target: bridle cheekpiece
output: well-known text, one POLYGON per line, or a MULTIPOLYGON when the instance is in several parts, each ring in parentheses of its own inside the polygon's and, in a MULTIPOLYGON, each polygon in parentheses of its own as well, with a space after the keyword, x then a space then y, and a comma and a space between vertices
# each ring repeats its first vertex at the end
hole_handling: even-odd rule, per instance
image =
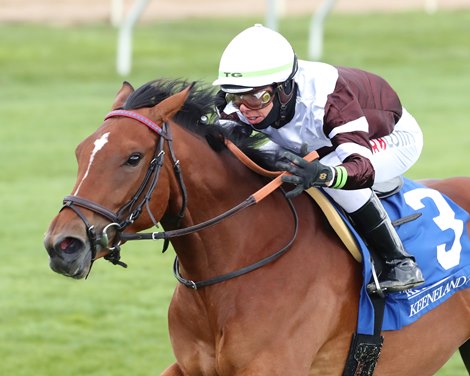
MULTIPOLYGON (((118 109, 110 112, 106 115, 105 120, 115 117, 125 117, 133 119, 146 126, 160 136, 155 149, 153 157, 149 164, 146 174, 140 186, 137 191, 129 201, 115 213, 99 204, 85 198, 73 195, 69 195, 64 198, 62 210, 66 208, 70 209, 81 219, 85 226, 92 254, 92 264, 96 257, 98 247, 109 250, 109 252, 104 258, 116 265, 127 266, 126 264, 120 261, 120 251, 121 235, 125 228, 136 220, 140 215, 145 207, 149 215, 155 226, 159 225, 151 212, 149 202, 157 183, 160 171, 163 165, 165 152, 163 149, 164 145, 164 141, 167 141, 171 157, 174 163, 174 169, 178 179, 183 196, 183 204, 178 217, 182 218, 186 205, 186 190, 183 183, 179 163, 174 154, 171 135, 167 122, 161 126, 156 123, 145 116, 134 111, 118 109), (103 228, 102 233, 98 235, 94 227, 79 208, 84 208, 105 218, 111 222, 103 228), (114 226, 116 233, 112 245, 109 245, 108 230, 114 226), (127 216, 122 215, 127 212, 127 216)), ((169 245, 166 241, 165 248, 169 245)))

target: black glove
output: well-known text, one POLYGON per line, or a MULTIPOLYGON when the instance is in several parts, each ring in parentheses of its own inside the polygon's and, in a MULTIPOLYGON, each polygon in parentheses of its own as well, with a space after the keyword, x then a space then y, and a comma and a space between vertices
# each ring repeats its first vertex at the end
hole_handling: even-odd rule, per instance
POLYGON ((290 172, 292 175, 283 176, 281 181, 297 185, 297 187, 287 193, 286 197, 290 198, 299 195, 304 190, 314 186, 319 187, 323 187, 332 185, 334 176, 334 172, 333 167, 324 165, 317 159, 311 162, 308 162, 301 157, 285 150, 280 156, 281 158, 290 162, 279 161, 275 164, 277 169, 290 172))

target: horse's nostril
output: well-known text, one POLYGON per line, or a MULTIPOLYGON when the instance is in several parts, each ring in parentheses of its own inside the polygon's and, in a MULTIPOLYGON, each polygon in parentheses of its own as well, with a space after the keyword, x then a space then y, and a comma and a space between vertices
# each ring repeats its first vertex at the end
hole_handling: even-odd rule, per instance
POLYGON ((80 240, 76 238, 72 237, 66 237, 66 238, 62 240, 55 245, 55 251, 59 254, 64 253, 71 254, 77 252, 83 248, 84 247, 84 243, 80 240))

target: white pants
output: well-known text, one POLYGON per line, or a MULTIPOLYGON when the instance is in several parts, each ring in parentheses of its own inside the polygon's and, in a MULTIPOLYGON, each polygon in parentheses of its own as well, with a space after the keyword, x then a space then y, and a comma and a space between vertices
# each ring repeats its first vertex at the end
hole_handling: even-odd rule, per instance
MULTIPOLYGON (((387 181, 403 174, 417 161, 422 150, 423 144, 423 134, 418 124, 412 115, 403 108, 403 114, 391 134, 381 138, 370 140, 373 154, 371 160, 371 162, 375 170, 375 176, 374 183, 378 183, 387 181)), ((325 190, 346 212, 351 213, 362 207, 369 199, 371 195, 371 189, 368 188, 356 190, 345 190, 325 188, 325 190)), ((335 151, 321 158, 321 162, 330 166, 335 166, 341 163, 335 151)))

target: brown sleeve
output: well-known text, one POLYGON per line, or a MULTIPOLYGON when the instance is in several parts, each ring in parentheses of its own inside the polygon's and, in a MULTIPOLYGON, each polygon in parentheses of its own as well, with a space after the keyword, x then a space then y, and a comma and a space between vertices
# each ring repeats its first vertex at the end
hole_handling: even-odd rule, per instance
POLYGON ((382 78, 374 74, 357 69, 351 68, 339 67, 338 70, 340 79, 349 89, 356 99, 361 109, 369 124, 369 138, 373 139, 385 136, 392 133, 395 125, 402 116, 402 105, 398 96, 391 86, 382 78))
POLYGON ((343 159, 341 165, 346 169, 348 176, 347 182, 343 189, 357 189, 371 187, 374 181, 375 171, 367 155, 366 149, 364 153, 356 152, 348 146, 352 144, 359 145, 372 152, 370 143, 370 139, 384 136, 391 133, 402 114, 402 105, 396 93, 386 81, 378 76, 358 69, 338 67, 339 76, 334 91, 328 96, 325 110, 323 130, 326 135, 330 137, 334 150, 341 148, 341 154, 348 154, 343 159), (350 131, 335 132, 336 128, 345 125, 358 125, 350 131), (348 148, 353 151, 348 152, 348 148))

